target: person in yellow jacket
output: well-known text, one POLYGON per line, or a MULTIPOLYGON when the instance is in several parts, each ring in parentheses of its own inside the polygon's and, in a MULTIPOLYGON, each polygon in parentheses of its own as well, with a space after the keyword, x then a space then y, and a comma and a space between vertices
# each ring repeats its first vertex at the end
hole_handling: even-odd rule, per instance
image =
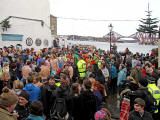
MULTIPOLYGON (((155 81, 156 80, 152 77, 148 77, 147 79, 148 81, 148 85, 147 86, 148 90, 153 96, 156 100, 157 104, 155 105, 159 106, 160 100, 160 89, 156 86, 155 81)), ((153 115, 153 119, 155 120, 159 120, 160 116, 159 113, 158 108, 157 106, 157 111, 156 109, 153 115)))
POLYGON ((83 77, 82 78, 86 77, 86 63, 81 56, 79 56, 79 60, 77 64, 79 75, 79 77, 83 77))
POLYGON ((100 70, 101 66, 101 61, 99 61, 98 63, 98 67, 100 70))

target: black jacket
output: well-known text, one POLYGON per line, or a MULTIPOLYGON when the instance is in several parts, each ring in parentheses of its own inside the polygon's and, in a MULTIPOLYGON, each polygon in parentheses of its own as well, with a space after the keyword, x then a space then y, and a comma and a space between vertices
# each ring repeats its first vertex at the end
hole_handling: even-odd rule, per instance
POLYGON ((130 112, 129 116, 129 120, 153 120, 151 113, 144 111, 144 113, 142 117, 140 116, 139 112, 138 112, 134 110, 130 112))
POLYGON ((52 99, 52 94, 56 89, 57 87, 55 85, 51 85, 47 84, 47 85, 43 87, 42 92, 42 101, 44 109, 44 113, 48 118, 49 116, 51 107, 54 102, 53 98, 52 100, 51 97, 52 99))
POLYGON ((17 106, 16 105, 15 110, 18 114, 19 115, 18 120, 25 120, 29 115, 30 114, 29 109, 29 104, 28 104, 24 107, 19 105, 18 103, 17 106))
POLYGON ((79 111, 79 106, 78 108, 79 102, 78 100, 79 96, 77 96, 70 94, 70 95, 67 100, 67 110, 69 113, 71 117, 72 115, 72 118, 76 118, 77 115, 79 111))
POLYGON ((151 111, 151 106, 155 105, 154 104, 154 99, 150 92, 149 93, 148 88, 138 88, 138 89, 130 94, 131 106, 131 108, 129 109, 133 110, 134 101, 136 98, 140 98, 144 100, 146 105, 145 108, 146 111, 151 112, 152 110, 151 111))
POLYGON ((72 65, 73 69, 73 73, 72 82, 76 82, 77 80, 78 74, 79 74, 77 65, 75 64, 72 65))
POLYGON ((77 120, 89 120, 94 119, 94 115, 96 111, 96 99, 94 95, 91 91, 85 91, 79 96, 77 104, 78 102, 77 106, 76 104, 78 110, 77 112, 77 116, 76 114, 74 119, 77 120))
POLYGON ((52 99, 52 104, 50 104, 51 108, 51 112, 55 111, 54 110, 53 107, 54 109, 55 101, 56 99, 61 98, 65 100, 65 105, 66 105, 64 109, 67 110, 65 111, 69 113, 69 119, 71 116, 70 117, 72 108, 73 103, 72 105, 72 100, 70 96, 70 90, 69 86, 65 86, 61 85, 61 86, 56 88, 56 89, 52 94, 51 101, 52 99))
POLYGON ((138 89, 139 88, 138 84, 130 82, 128 85, 128 88, 132 90, 130 91, 134 91, 138 89))
POLYGON ((15 70, 10 69, 9 74, 10 72, 10 77, 11 87, 13 87, 13 83, 16 79, 17 81, 17 75, 15 70))
POLYGON ((69 96, 70 90, 69 86, 64 86, 62 85, 56 89, 55 93, 55 97, 62 98, 67 98, 69 96))
POLYGON ((101 70, 99 69, 95 78, 96 80, 97 81, 104 85, 105 83, 105 78, 101 70))
MULTIPOLYGON (((9 87, 7 88, 11 89, 11 85, 10 82, 5 82, 2 80, 0 80, 0 94, 2 94, 2 89, 5 87, 9 87)), ((9 79, 9 81, 10 81, 10 80, 9 79)))
POLYGON ((0 80, 0 95, 2 92, 3 86, 4 88, 3 82, 4 81, 0 80))

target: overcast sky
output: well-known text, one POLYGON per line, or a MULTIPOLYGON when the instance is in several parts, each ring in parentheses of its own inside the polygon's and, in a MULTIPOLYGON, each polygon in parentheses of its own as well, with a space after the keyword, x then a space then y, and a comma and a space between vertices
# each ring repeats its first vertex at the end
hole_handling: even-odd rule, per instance
POLYGON ((146 13, 145 12, 148 8, 148 3, 150 3, 150 9, 152 12, 152 17, 156 17, 160 20, 160 0, 50 0, 51 14, 57 17, 59 17, 57 27, 59 36, 60 35, 75 35, 94 36, 101 37, 108 33, 109 31, 108 26, 111 22, 114 25, 113 30, 118 33, 122 35, 130 35, 135 33, 136 32, 136 28, 138 28, 139 22, 137 21, 106 21, 109 20, 139 20, 146 17, 146 13), (62 19, 65 18, 76 18, 76 20, 74 19, 62 19), (89 19, 87 20, 77 20, 79 19, 89 19), (101 20, 99 21, 93 21, 95 20, 101 20), (102 20, 107 20, 105 21, 100 21, 102 20))

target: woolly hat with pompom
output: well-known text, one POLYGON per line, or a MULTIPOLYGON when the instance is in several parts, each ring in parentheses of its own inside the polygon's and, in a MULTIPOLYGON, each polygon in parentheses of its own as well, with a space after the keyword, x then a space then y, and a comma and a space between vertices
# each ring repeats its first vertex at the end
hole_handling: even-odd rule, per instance
POLYGON ((2 94, 0 96, 0 105, 2 105, 6 107, 10 107, 12 105, 16 104, 18 101, 18 97, 16 96, 17 95, 12 92, 11 91, 9 88, 6 87, 2 89, 2 94))
POLYGON ((111 114, 108 109, 104 108, 102 108, 102 110, 97 111, 94 116, 95 118, 95 120, 111 120, 111 114))

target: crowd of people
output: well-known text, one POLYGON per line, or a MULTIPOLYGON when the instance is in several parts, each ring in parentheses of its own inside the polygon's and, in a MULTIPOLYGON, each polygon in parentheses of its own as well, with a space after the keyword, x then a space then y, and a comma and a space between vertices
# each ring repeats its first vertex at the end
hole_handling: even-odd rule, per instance
POLYGON ((105 106, 107 96, 118 93, 121 98, 121 106, 120 120, 159 120, 160 116, 160 107, 159 103, 160 99, 160 86, 158 62, 156 57, 149 54, 142 54, 138 53, 134 54, 127 48, 124 52, 118 52, 114 49, 107 51, 99 49, 98 50, 92 47, 82 47, 74 46, 70 49, 66 48, 46 48, 38 50, 30 49, 17 49, 13 46, 0 48, 0 120, 111 120, 111 113, 105 106), (124 100, 129 101, 129 111, 125 113, 124 100))

